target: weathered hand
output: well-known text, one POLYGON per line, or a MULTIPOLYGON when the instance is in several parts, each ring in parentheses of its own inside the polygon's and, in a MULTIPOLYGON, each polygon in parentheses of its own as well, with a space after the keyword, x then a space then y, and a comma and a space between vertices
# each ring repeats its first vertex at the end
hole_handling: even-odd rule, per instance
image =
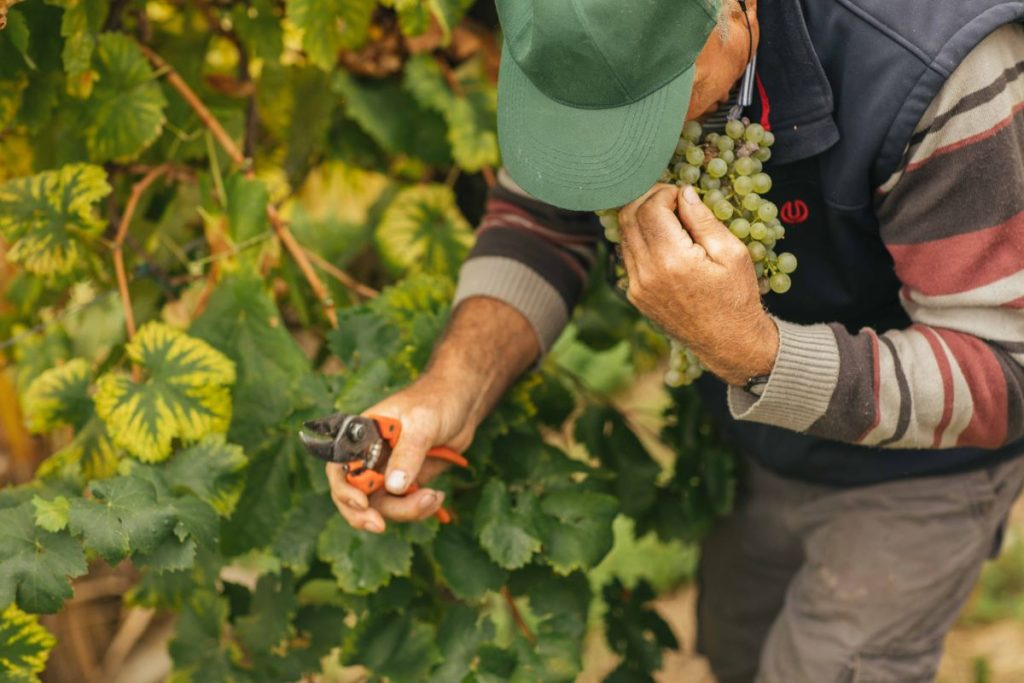
POLYGON ((386 490, 377 491, 369 496, 347 482, 342 463, 327 463, 326 468, 332 498, 340 513, 353 527, 377 533, 385 531, 385 518, 397 521, 418 521, 432 516, 444 502, 444 492, 424 487, 409 495, 401 495, 414 480, 423 485, 447 467, 447 463, 437 458, 426 459, 426 452, 435 446, 446 445, 460 452, 469 446, 473 436, 473 430, 469 423, 467 411, 452 393, 451 387, 439 386, 426 374, 419 381, 368 409, 365 414, 398 418, 402 423, 402 433, 389 461, 385 479, 386 490))
POLYGON ((623 259, 629 278, 628 297, 633 304, 672 337, 688 345, 708 369, 730 384, 743 385, 749 377, 768 373, 772 370, 779 343, 777 327, 762 306, 753 265, 745 245, 726 228, 701 201, 694 188, 660 184, 619 211, 623 259))

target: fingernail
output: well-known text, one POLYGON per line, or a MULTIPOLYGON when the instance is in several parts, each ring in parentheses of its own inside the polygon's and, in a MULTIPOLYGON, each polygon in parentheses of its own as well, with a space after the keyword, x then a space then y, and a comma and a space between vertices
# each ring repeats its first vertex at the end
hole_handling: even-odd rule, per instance
POLYGON ((365 530, 375 533, 382 533, 384 530, 384 525, 380 521, 372 520, 367 522, 364 526, 365 530))
POLYGON ((400 470, 395 470, 388 475, 386 485, 388 490, 393 493, 399 493, 403 492, 406 486, 408 478, 405 472, 400 470))
POLYGON ((437 494, 434 492, 430 492, 421 497, 419 504, 420 509, 425 510, 433 506, 436 502, 438 498, 437 494))
POLYGON ((700 203, 700 199, 695 189, 690 185, 686 185, 683 190, 683 196, 686 202, 692 205, 700 203))

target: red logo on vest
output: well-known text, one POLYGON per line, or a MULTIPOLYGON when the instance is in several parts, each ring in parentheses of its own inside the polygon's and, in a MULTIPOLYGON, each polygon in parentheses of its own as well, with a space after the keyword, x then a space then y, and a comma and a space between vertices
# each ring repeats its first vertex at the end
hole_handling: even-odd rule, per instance
POLYGON ((782 222, 790 224, 799 224, 805 222, 809 216, 809 208, 803 200, 798 199, 786 201, 780 209, 780 218, 782 222))

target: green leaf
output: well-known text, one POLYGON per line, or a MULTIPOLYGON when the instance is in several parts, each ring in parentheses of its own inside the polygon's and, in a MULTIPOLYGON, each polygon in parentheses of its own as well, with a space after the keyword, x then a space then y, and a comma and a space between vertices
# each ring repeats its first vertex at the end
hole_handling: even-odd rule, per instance
POLYGON ((295 433, 279 433, 277 437, 255 452, 250 453, 250 461, 245 478, 245 488, 232 517, 224 522, 221 543, 223 552, 228 556, 238 555, 257 548, 263 548, 275 538, 292 506, 292 488, 291 473, 299 457, 312 458, 306 454, 297 452, 301 447, 295 433))
POLYGON ((84 129, 90 157, 97 162, 113 161, 124 162, 137 158, 161 133, 165 120, 164 109, 167 103, 146 59, 132 38, 119 33, 106 33, 100 36, 97 54, 99 80, 84 109, 85 114, 84 129))
POLYGON ((506 569, 516 569, 525 565, 541 547, 541 535, 538 529, 539 514, 535 498, 528 492, 520 493, 514 508, 507 487, 500 479, 491 479, 485 485, 476 511, 475 530, 481 545, 493 561, 506 569))
POLYGON ((56 644, 56 638, 39 623, 39 618, 24 612, 11 603, 0 615, 0 679, 12 683, 38 683, 41 679, 37 676, 44 671, 50 652, 56 644))
POLYGON ((336 63, 339 51, 343 48, 354 48, 365 42, 375 6, 375 0, 286 0, 287 15, 294 25, 303 30, 303 45, 311 62, 326 71, 332 70, 336 63))
POLYGON ((452 154, 459 167, 470 172, 476 172, 485 167, 493 167, 499 165, 500 159, 496 129, 496 125, 488 125, 494 116, 490 98, 483 94, 475 94, 471 96, 455 99, 445 117, 449 127, 447 137, 452 149, 452 154))
POLYGON ((268 651, 279 645, 289 634, 292 629, 291 622, 297 609, 297 604, 295 588, 291 573, 286 571, 280 576, 269 574, 263 575, 258 581, 248 615, 236 619, 236 628, 240 640, 250 652, 259 653, 268 651))
POLYGON ((412 55, 406 62, 403 71, 403 87, 408 90, 422 107, 443 113, 448 111, 455 98, 446 81, 439 65, 433 56, 429 54, 412 55))
POLYGON ((425 681, 428 670, 442 658, 436 644, 436 629, 433 625, 411 620, 406 615, 394 614, 374 620, 359 638, 356 649, 358 654, 354 661, 365 666, 377 675, 387 677, 395 681, 425 681))
POLYGON ((330 564, 333 574, 344 591, 355 594, 366 594, 374 592, 387 585, 393 576, 408 576, 411 568, 412 545, 400 536, 393 525, 383 534, 375 534, 354 529, 339 515, 329 520, 318 540, 318 556, 330 564))
POLYGON ((575 488, 548 493, 541 501, 541 509, 551 517, 544 525, 544 558, 559 574, 567 574, 577 569, 589 569, 597 565, 611 549, 614 539, 612 525, 620 503, 614 496, 575 488))
POLYGON ((231 19, 234 29, 250 51, 250 55, 274 64, 279 60, 283 46, 283 32, 280 19, 274 11, 274 3, 270 0, 255 0, 244 5, 236 5, 232 8, 231 19))
POLYGON ((68 91, 76 96, 83 97, 88 96, 96 76, 95 72, 90 69, 97 36, 106 18, 109 3, 104 0, 47 0, 47 3, 62 7, 64 11, 61 22, 60 33, 64 38, 63 61, 67 77, 68 91))
POLYGON ((605 619, 607 640, 612 649, 623 657, 623 666, 636 676, 649 675, 661 667, 663 648, 677 649, 679 644, 667 623, 652 609, 646 606, 656 596, 648 583, 642 581, 630 592, 616 579, 604 589, 604 598, 609 607, 605 619))
POLYGON ((12 180, 0 186, 0 233, 11 245, 6 257, 14 262, 23 264, 28 271, 38 275, 60 275, 69 273, 84 260, 83 242, 97 237, 105 227, 105 221, 95 213, 95 204, 111 191, 104 170, 98 166, 83 164, 68 164, 55 171, 46 171, 30 177, 12 180))
POLYGON ((444 526, 439 530, 433 549, 443 577, 455 596, 464 600, 478 600, 488 591, 498 590, 506 580, 507 573, 492 562, 469 531, 460 526, 450 524, 444 526))
POLYGON ((446 185, 411 186, 400 191, 382 217, 376 231, 376 241, 382 258, 389 267, 400 272, 415 270, 451 277, 458 269, 473 242, 472 230, 455 203, 454 193, 446 185))
POLYGON ((177 453, 169 461, 163 473, 172 489, 186 490, 213 507, 220 516, 229 517, 234 510, 241 495, 244 484, 244 470, 248 461, 243 449, 239 446, 227 443, 221 434, 204 437, 199 443, 177 453))
POLYGON ((445 142, 446 126, 440 114, 420 106, 414 97, 404 90, 399 83, 393 80, 366 81, 357 79, 341 69, 332 75, 331 89, 343 97, 346 112, 381 148, 392 154, 404 154, 421 160, 431 165, 447 165, 451 160, 448 147, 445 142))
POLYGON ((87 567, 82 547, 66 532, 51 533, 35 525, 33 505, 28 502, 13 508, 0 510, 0 604, 8 605, 14 602, 22 609, 35 613, 55 613, 62 607, 64 601, 72 596, 72 590, 68 579, 85 574, 87 567))
POLYGON ((44 372, 35 379, 22 396, 22 406, 29 429, 36 433, 45 433, 64 424, 69 424, 79 427, 85 424, 93 414, 92 399, 87 395, 91 374, 88 363, 84 359, 76 358, 64 364, 44 372))
POLYGON ((174 669, 168 683, 199 683, 207 681, 221 683, 239 683, 252 680, 235 669, 231 663, 230 640, 224 637, 223 632, 228 621, 229 611, 227 599, 210 590, 202 590, 195 593, 178 616, 174 637, 170 643, 168 649, 174 663, 174 669))
POLYGON ((618 411, 608 407, 592 406, 578 420, 576 426, 576 439, 586 445, 589 452, 600 460, 603 466, 616 474, 615 493, 620 500, 623 514, 636 518, 653 505, 657 489, 655 482, 661 468, 651 457, 618 411))
POLYGON ((304 495, 288 513, 286 518, 271 546, 271 551, 275 557, 281 558, 282 564, 293 569, 298 575, 305 572, 314 558, 318 537, 330 518, 339 514, 330 497, 324 492, 312 491, 304 495))
POLYGON ((72 500, 69 517, 71 533, 82 537, 86 548, 96 552, 111 565, 123 559, 129 552, 150 553, 172 532, 176 521, 174 511, 169 505, 158 501, 156 488, 149 482, 137 476, 121 476, 89 484, 94 499, 76 498, 72 500))
POLYGON ((106 374, 98 380, 95 398, 97 412, 106 424, 114 442, 139 459, 150 462, 163 460, 170 454, 173 438, 195 441, 210 433, 225 432, 230 422, 231 404, 228 386, 235 381, 235 367, 232 361, 204 342, 157 322, 150 322, 141 328, 133 340, 125 347, 128 357, 148 371, 149 377, 144 383, 137 383, 121 374, 106 374))
POLYGON ((437 643, 442 655, 442 663, 432 673, 429 683, 445 683, 464 680, 479 653, 481 646, 494 638, 495 628, 489 617, 481 617, 477 611, 467 606, 456 604, 449 609, 438 629, 437 643))
POLYGON ((55 533, 61 531, 67 526, 70 507, 70 502, 65 496, 57 496, 52 500, 43 499, 37 495, 32 499, 32 503, 36 510, 35 515, 36 524, 46 530, 55 533))
POLYGON ((267 212, 269 197, 265 184, 257 179, 249 179, 240 174, 233 174, 227 179, 226 186, 229 227, 231 238, 237 244, 267 232, 270 228, 267 212))

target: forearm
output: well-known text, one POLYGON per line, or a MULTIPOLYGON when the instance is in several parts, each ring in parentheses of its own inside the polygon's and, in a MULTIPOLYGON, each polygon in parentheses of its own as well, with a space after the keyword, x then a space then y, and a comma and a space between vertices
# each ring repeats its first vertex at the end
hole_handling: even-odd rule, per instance
POLYGON ((527 318, 511 305, 489 297, 475 296, 463 300, 455 309, 445 333, 435 349, 427 370, 420 381, 437 387, 438 392, 460 402, 460 414, 466 414, 474 427, 482 422, 514 380, 535 361, 541 351, 537 336, 527 318))

